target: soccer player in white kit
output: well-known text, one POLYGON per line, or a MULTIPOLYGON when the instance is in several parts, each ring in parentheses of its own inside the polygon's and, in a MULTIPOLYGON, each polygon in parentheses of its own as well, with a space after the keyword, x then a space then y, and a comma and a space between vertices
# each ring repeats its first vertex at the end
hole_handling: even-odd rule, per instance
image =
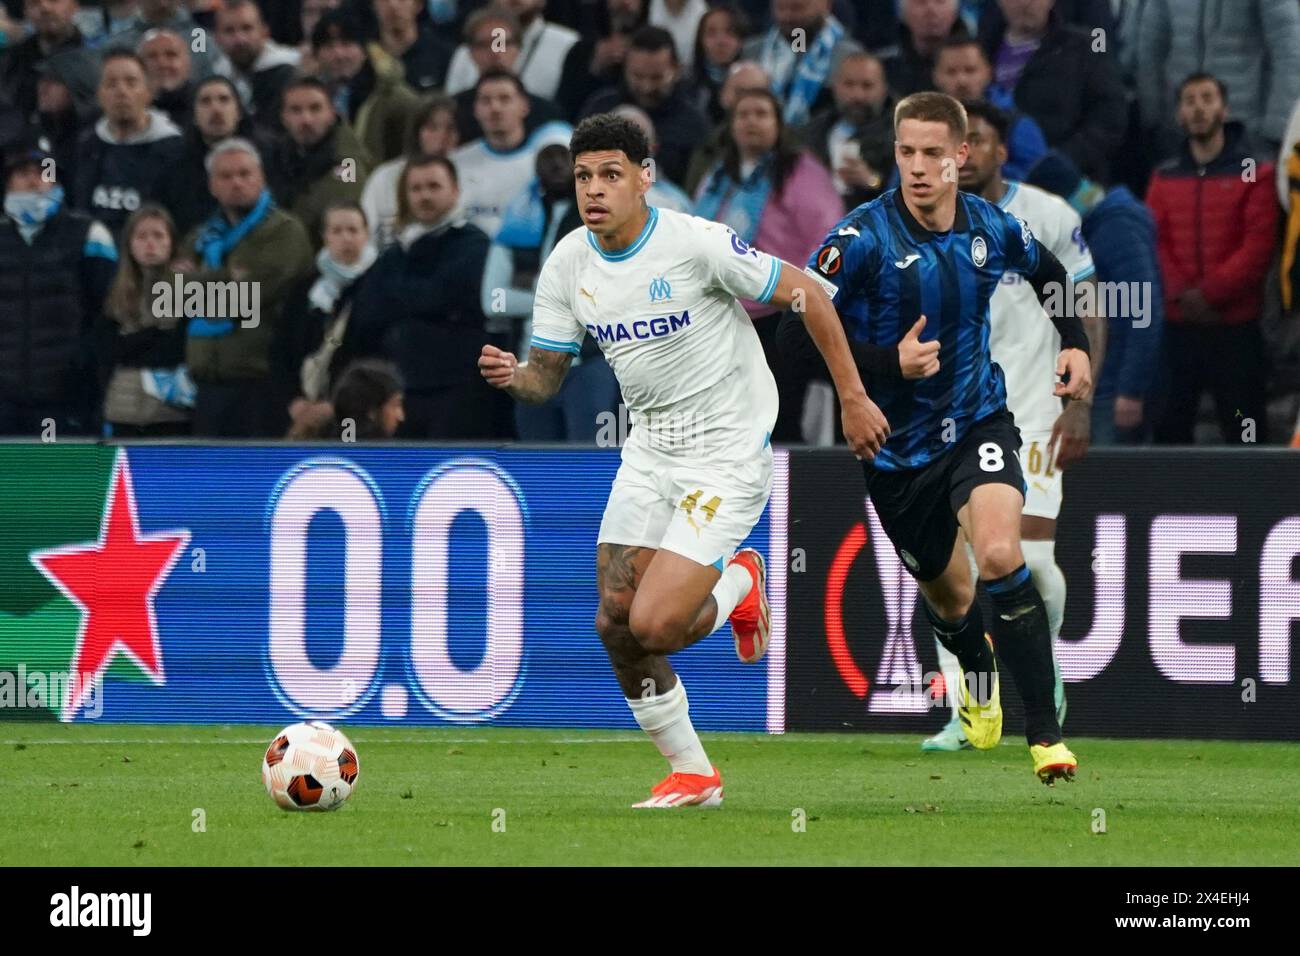
MULTIPOLYGON (((1063 498, 1062 469, 1083 456, 1089 444, 1090 401, 1071 401, 1064 407, 1053 391, 1060 336, 1051 323, 1038 321, 1042 308, 1033 289, 1022 277, 1008 272, 990 300, 990 351, 1005 376, 1008 406, 1022 435, 1021 466, 1027 487, 1021 525, 1022 550, 1034 584, 1044 599, 1054 650, 1063 619, 1067 583, 1054 557, 1056 524, 1063 498)), ((967 103, 969 156, 959 173, 959 187, 994 203, 1023 220, 1066 269, 1074 283, 1090 282, 1095 270, 1078 214, 1060 198, 1027 184, 1002 180, 1001 169, 1006 160, 1006 114, 985 103, 967 103)), ((1100 374, 1104 353, 1105 324, 1098 311, 1079 315, 1088 334, 1094 381, 1100 374)), ((953 705, 953 717, 939 733, 923 742, 922 750, 959 750, 969 746, 953 705)), ((956 687, 962 671, 955 657, 936 643, 946 687, 956 687)), ((1065 715, 1064 687, 1058 665, 1056 669, 1056 707, 1058 720, 1063 724, 1065 715)))
POLYGON ((666 658, 731 621, 737 655, 745 662, 757 662, 767 650, 769 620, 763 559, 753 548, 736 551, 758 521, 770 493, 772 470, 770 435, 777 413, 777 390, 758 337, 738 298, 769 302, 798 311, 827 363, 842 403, 844 432, 855 455, 874 456, 888 435, 883 414, 867 396, 839 318, 816 277, 751 247, 724 225, 647 205, 644 198, 653 178, 645 135, 632 120, 603 113, 581 122, 570 141, 578 205, 584 224, 560 240, 543 265, 536 289, 528 362, 488 345, 477 363, 489 383, 526 402, 545 402, 556 392, 585 335, 594 337, 618 380, 633 422, 597 539, 598 631, 633 716, 670 763, 670 772, 637 807, 719 806, 723 797, 722 777, 710 762, 690 721, 686 692, 666 658))

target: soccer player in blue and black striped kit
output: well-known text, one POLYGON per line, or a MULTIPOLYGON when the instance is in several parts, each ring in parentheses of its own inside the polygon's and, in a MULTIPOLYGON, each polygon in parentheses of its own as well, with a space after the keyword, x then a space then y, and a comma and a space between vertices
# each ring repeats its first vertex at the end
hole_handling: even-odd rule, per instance
MULTIPOLYGON (((1036 775, 1046 783, 1073 777, 1078 761, 1063 742, 1054 707, 1054 679, 1048 617, 1020 550, 1020 526, 1025 487, 1017 454, 1022 440, 1007 405, 1003 374, 989 355, 989 301, 1005 271, 1025 275, 1045 305, 1069 302, 1067 272, 1024 222, 975 195, 958 192, 958 171, 967 157, 965 110, 956 99, 927 91, 903 99, 895 110, 896 156, 901 184, 841 219, 810 259, 807 271, 820 277, 838 310, 871 397, 889 422, 888 438, 863 465, 868 492, 882 525, 908 571, 916 578, 937 640, 959 658, 967 679, 958 690, 959 715, 971 745, 984 750, 1000 741, 1002 720, 996 665, 970 575, 964 540, 971 540, 980 577, 996 611, 990 629, 998 654, 1013 676, 1024 701, 1027 737, 1036 775)), ((1085 400, 1092 386, 1087 335, 1071 308, 1046 308, 1061 336, 1055 395, 1085 400)), ((780 335, 787 348, 808 355, 798 314, 787 314, 780 335)))

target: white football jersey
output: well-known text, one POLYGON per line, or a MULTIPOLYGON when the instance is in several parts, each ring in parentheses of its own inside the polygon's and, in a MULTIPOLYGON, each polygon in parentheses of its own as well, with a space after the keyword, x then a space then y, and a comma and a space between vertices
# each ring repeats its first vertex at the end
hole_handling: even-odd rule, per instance
POLYGON ((503 152, 493 149, 484 138, 476 139, 452 152, 450 157, 456 168, 460 194, 460 202, 467 218, 493 239, 499 229, 505 208, 536 176, 536 156, 546 146, 557 144, 567 147, 573 130, 566 122, 552 121, 539 126, 514 150, 503 152))
MULTIPOLYGON (((1053 394, 1056 382, 1055 367, 1060 348, 1060 335, 1044 312, 1030 282, 1018 273, 1006 272, 990 301, 990 349, 993 360, 1001 367, 1005 377, 1007 403, 1022 434, 1050 431, 1062 410, 1062 400, 1053 394)), ((1008 180, 1006 192, 997 205, 1023 220, 1042 244, 1054 254, 1075 282, 1091 277, 1096 270, 1082 234, 1081 218, 1064 200, 1031 185, 1008 180)))
POLYGON ((615 254, 604 251, 588 228, 579 227, 560 240, 542 267, 535 294, 531 347, 578 353, 584 335, 592 335, 616 375, 633 424, 654 429, 656 421, 672 420, 673 410, 689 410, 709 446, 727 429, 735 433, 730 444, 741 450, 757 438, 759 450, 770 434, 777 412, 777 389, 757 335, 738 298, 769 302, 777 286, 782 261, 747 245, 729 227, 691 215, 651 206, 647 223, 633 244, 615 254), (733 376, 717 395, 706 392, 733 376))

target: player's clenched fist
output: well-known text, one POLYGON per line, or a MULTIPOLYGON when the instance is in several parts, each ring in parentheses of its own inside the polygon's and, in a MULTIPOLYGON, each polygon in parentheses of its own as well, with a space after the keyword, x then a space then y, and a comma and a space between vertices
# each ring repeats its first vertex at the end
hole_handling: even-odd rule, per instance
POLYGON ((841 400, 843 429, 847 442, 856 457, 873 459, 884 444, 890 433, 890 428, 884 415, 876 404, 864 394, 855 399, 841 400))
POLYGON ((1063 379, 1054 388, 1055 395, 1083 401, 1089 398, 1093 387, 1089 355, 1081 349, 1070 348, 1060 351, 1057 361, 1056 374, 1063 379))
POLYGON ((478 363, 481 373, 488 383, 498 388, 508 388, 513 382, 515 372, 519 364, 515 355, 491 345, 484 345, 478 363))
POLYGON ((918 339, 926 324, 926 317, 922 314, 917 321, 898 344, 898 351, 900 370, 905 379, 913 379, 926 378, 936 374, 940 367, 939 357, 940 343, 937 339, 923 342, 918 339))

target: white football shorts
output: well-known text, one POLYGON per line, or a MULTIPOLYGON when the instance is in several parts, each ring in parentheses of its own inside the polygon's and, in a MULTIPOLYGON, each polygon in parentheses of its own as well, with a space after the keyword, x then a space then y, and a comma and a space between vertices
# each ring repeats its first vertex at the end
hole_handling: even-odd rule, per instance
POLYGON ((733 462, 693 460, 650 448, 628 445, 611 489, 598 536, 598 543, 622 544, 669 550, 702 564, 721 568, 756 526, 771 493, 773 465, 770 443, 746 460, 733 462))
POLYGON ((1056 520, 1059 514, 1063 498, 1062 472, 1055 465, 1055 449, 1049 454, 1050 431, 1024 433, 1019 453, 1023 476, 1027 487, 1023 514, 1056 520))

